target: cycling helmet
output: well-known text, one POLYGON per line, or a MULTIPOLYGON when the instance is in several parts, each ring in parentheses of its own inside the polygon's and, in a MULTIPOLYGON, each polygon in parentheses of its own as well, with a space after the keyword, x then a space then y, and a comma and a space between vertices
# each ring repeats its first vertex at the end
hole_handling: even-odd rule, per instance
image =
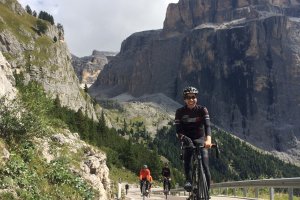
POLYGON ((185 88, 184 88, 183 92, 183 96, 187 95, 188 94, 196 94, 197 96, 198 92, 198 91, 195 87, 189 86, 185 88))
POLYGON ((143 168, 146 169, 149 167, 147 165, 143 165, 143 168))

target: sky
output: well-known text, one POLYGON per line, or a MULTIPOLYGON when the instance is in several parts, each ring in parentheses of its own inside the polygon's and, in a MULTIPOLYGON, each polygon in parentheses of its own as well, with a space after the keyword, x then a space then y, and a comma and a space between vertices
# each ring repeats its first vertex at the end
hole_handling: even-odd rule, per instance
POLYGON ((71 53, 79 57, 91 55, 93 50, 119 52, 122 41, 132 34, 140 31, 160 29, 163 28, 163 23, 165 18, 167 7, 169 3, 177 3, 179 0, 19 0, 23 7, 29 5, 32 11, 36 10, 37 14, 41 11, 45 11, 54 17, 55 24, 59 23, 63 25, 65 36, 65 40, 71 53))

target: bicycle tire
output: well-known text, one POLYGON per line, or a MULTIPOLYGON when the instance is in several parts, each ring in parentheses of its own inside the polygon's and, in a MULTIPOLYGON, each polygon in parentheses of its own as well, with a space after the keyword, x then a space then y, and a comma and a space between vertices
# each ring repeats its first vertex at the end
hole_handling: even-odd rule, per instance
POLYGON ((143 200, 145 200, 146 194, 146 183, 144 180, 142 183, 142 192, 143 200))
POLYGON ((202 161, 198 159, 199 163, 198 166, 199 166, 198 171, 199 178, 198 183, 198 195, 199 199, 204 200, 209 200, 209 194, 207 182, 202 163, 199 162, 202 162, 202 161))
POLYGON ((193 155, 192 160, 193 160, 192 167, 192 183, 193 189, 192 187, 191 195, 189 199, 192 200, 197 200, 198 186, 198 184, 199 180, 198 182, 199 177, 198 173, 199 171, 197 170, 198 168, 197 164, 198 166, 197 158, 195 158, 195 155, 193 155), (197 186, 196 187, 196 188, 193 187, 197 186))
POLYGON ((164 187, 165 199, 169 198, 168 197, 167 198, 169 190, 168 184, 168 180, 165 180, 164 183, 164 187))
POLYGON ((192 161, 192 183, 193 189, 192 187, 192 192, 189 199, 192 200, 209 200, 209 194, 207 182, 202 162, 202 156, 196 154, 199 153, 201 152, 198 152, 195 154, 193 154, 192 161))

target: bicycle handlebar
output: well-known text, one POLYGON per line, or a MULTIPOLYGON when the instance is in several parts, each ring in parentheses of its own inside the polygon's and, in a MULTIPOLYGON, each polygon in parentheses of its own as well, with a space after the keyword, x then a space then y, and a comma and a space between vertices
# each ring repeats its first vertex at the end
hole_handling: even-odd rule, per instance
MULTIPOLYGON (((216 158, 219 158, 220 152, 219 147, 217 143, 212 143, 211 148, 214 148, 216 151, 216 158)), ((195 149, 196 147, 193 143, 191 147, 191 148, 195 149)), ((204 145, 201 144, 199 147, 202 148, 204 148, 204 145)), ((183 149, 183 143, 181 143, 181 149, 183 149)))

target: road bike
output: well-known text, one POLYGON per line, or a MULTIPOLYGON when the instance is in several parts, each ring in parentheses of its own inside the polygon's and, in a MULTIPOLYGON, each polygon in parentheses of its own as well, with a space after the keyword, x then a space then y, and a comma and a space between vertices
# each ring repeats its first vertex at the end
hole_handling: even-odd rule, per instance
MULTIPOLYGON (((204 147, 203 145, 199 144, 194 145, 193 143, 192 147, 188 147, 193 149, 191 171, 192 169, 192 190, 189 197, 188 196, 188 200, 208 200, 210 199, 207 181, 206 178, 202 161, 203 158, 201 152, 204 147)), ((216 148, 216 156, 218 159, 219 155, 219 149, 217 144, 212 144, 212 148, 216 148)), ((183 148, 183 143, 181 148, 182 150, 183 148)))
POLYGON ((170 189, 169 187, 170 183, 170 178, 166 177, 164 177, 163 184, 164 192, 163 190, 165 197, 165 199, 167 199, 170 189))

